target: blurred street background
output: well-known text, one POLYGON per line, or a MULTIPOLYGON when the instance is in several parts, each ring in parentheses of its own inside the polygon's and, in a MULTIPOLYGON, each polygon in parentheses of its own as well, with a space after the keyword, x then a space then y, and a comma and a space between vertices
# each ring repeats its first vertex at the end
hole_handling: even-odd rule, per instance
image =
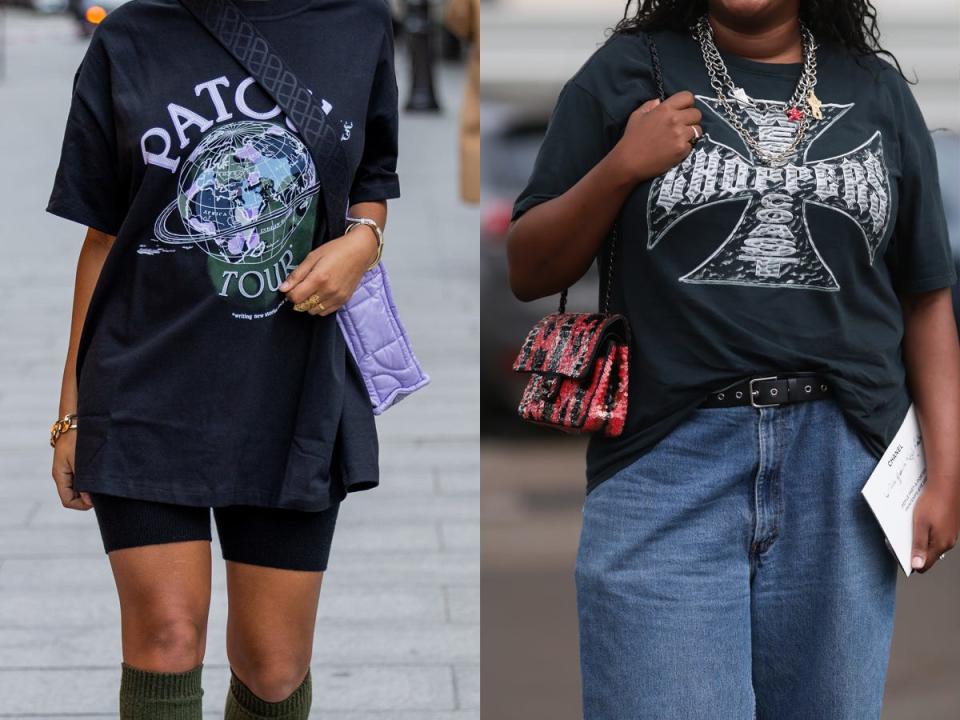
MULTIPOLYGON (((574 720, 580 717, 577 633, 573 573, 584 491, 584 442, 521 424, 513 417, 523 382, 509 371, 520 342, 536 320, 556 308, 555 297, 525 305, 514 300, 507 289, 503 244, 513 201, 525 184, 560 87, 596 49, 623 14, 623 0, 489 0, 482 5, 481 94, 483 106, 481 284, 482 517, 483 717, 495 720, 574 720)), ((883 720, 955 720, 960 717, 960 559, 951 556, 932 572, 901 583, 883 720)), ((930 128, 946 128, 934 134, 954 248, 960 258, 960 156, 957 133, 960 129, 960 7, 955 0, 932 0, 910 3, 876 0, 883 45, 897 55, 908 77, 920 80, 913 88, 930 128)), ((570 308, 582 311, 596 306, 597 282, 595 272, 572 290, 570 308)))
MULTIPOLYGON (((330 720, 479 720, 479 637, 478 258, 474 241, 478 210, 462 205, 457 194, 457 135, 464 77, 463 54, 451 38, 434 29, 437 53, 433 94, 442 112, 404 113, 401 122, 400 172, 403 198, 391 204, 385 256, 400 311, 418 355, 434 383, 381 417, 381 488, 355 496, 344 504, 320 603, 313 669, 314 716, 330 720)), ((119 606, 93 512, 66 511, 59 503, 50 474, 49 426, 56 412, 68 336, 74 269, 85 229, 44 213, 58 159, 74 74, 86 46, 87 27, 54 0, 38 6, 30 3, 0 9, 0 154, 8 171, 0 176, 0 234, 4 255, 0 275, 5 301, 0 311, 0 622, 0 718, 115 718, 120 665, 119 606)), ((226 605, 224 574, 214 531, 214 590, 204 671, 205 717, 222 718, 228 676, 224 644, 226 605)), ((410 97, 411 69, 403 37, 398 44, 398 76, 402 104, 410 97)), ((395 2, 399 35, 403 35, 406 5, 395 2)))

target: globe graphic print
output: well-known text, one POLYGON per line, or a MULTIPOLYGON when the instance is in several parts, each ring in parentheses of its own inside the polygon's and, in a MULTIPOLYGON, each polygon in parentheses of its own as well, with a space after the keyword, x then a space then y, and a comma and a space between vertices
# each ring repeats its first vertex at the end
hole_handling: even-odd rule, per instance
POLYGON ((309 152, 301 141, 284 127, 272 123, 243 121, 219 127, 208 134, 184 163, 179 178, 177 199, 158 218, 155 229, 157 239, 165 243, 195 245, 219 262, 233 264, 265 263, 280 255, 288 245, 287 241, 307 214, 318 191, 315 167, 309 152), (167 226, 175 208, 185 232, 174 232, 167 226))

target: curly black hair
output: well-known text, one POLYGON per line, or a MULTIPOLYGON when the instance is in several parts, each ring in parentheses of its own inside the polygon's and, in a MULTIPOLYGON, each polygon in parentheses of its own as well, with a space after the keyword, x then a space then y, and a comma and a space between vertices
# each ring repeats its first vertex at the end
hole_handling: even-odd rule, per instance
MULTIPOLYGON (((870 0, 800 0, 800 17, 820 42, 833 42, 859 56, 868 55, 882 55, 888 57, 902 77, 903 71, 896 57, 880 45, 880 35, 877 23, 877 12, 870 0)), ((630 34, 642 31, 668 29, 686 33, 707 10, 708 0, 628 0, 622 20, 613 29, 614 33, 630 34)))

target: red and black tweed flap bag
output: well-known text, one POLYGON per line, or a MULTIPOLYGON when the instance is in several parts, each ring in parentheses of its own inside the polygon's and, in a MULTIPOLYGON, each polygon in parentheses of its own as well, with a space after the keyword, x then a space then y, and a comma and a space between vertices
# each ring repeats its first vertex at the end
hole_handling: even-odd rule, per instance
POLYGON ((622 433, 627 412, 630 328, 624 315, 603 313, 567 313, 562 311, 547 316, 540 320, 529 333, 513 366, 516 372, 532 373, 519 405, 519 415, 525 420, 573 433, 598 432, 614 438, 622 433))

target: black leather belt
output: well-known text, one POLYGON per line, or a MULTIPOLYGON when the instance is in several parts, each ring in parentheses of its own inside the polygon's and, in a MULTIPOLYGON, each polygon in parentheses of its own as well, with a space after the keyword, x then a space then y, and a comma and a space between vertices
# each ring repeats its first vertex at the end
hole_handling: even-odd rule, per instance
POLYGON ((700 407, 717 408, 750 405, 758 408, 765 407, 772 407, 810 400, 822 399, 830 395, 830 384, 824 376, 813 373, 803 373, 775 376, 761 376, 743 379, 727 387, 710 393, 700 407))

